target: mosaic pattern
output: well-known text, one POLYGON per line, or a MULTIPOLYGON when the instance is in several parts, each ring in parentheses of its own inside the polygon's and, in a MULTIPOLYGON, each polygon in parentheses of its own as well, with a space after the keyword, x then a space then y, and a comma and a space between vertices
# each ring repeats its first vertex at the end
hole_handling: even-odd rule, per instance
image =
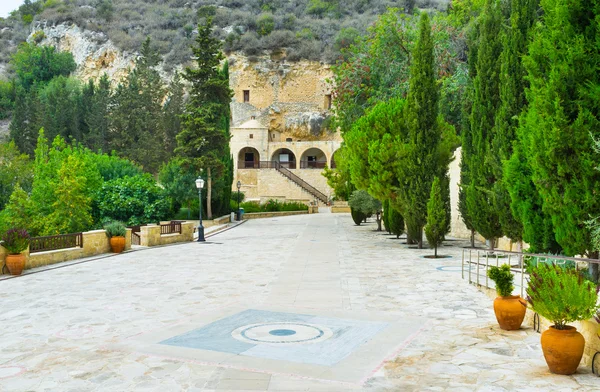
POLYGON ((333 366, 348 356, 356 349, 370 340, 389 325, 385 322, 375 322, 290 313, 264 311, 250 309, 222 319, 202 327, 160 342, 163 345, 174 346, 236 354, 246 356, 289 361, 326 366, 333 366))

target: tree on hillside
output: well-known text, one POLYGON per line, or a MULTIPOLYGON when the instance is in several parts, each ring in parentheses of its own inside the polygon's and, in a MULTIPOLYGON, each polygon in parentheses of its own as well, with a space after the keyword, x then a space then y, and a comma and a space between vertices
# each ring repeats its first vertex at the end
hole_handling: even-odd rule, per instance
POLYGON ((433 181, 429 200, 427 204, 427 223, 425 227, 425 234, 430 247, 435 248, 434 257, 437 257, 437 252, 438 246, 442 244, 444 238, 448 231, 448 225, 446 211, 442 194, 442 189, 439 178, 436 177, 433 181))
POLYGON ((463 154, 468 170, 468 184, 462 184, 466 189, 465 202, 468 212, 467 216, 474 229, 490 241, 490 247, 494 246, 494 240, 502 235, 502 229, 500 224, 499 217, 494 205, 494 196, 492 189, 497 179, 491 169, 490 162, 492 153, 491 148, 495 118, 500 102, 499 79, 502 46, 499 37, 501 22, 500 8, 496 0, 487 0, 484 11, 480 17, 479 38, 477 53, 476 74, 473 80, 473 101, 469 129, 463 131, 470 140, 471 148, 463 150, 463 154))
POLYGON ((147 171, 156 173, 161 165, 166 159, 166 154, 164 150, 164 132, 162 128, 162 105, 166 92, 162 79, 156 68, 160 61, 160 57, 157 51, 152 48, 151 42, 148 38, 143 45, 135 67, 117 88, 113 97, 114 110, 111 114, 111 128, 109 136, 109 148, 117 150, 125 157, 139 164, 147 171))
POLYGON ((181 130, 181 117, 185 110, 184 87, 179 73, 176 71, 168 88, 168 95, 164 107, 164 114, 162 118, 164 133, 164 145, 167 157, 171 157, 173 154, 177 145, 176 137, 181 130))
POLYGON ((89 105, 84 112, 83 119, 87 128, 87 133, 84 137, 83 141, 88 147, 94 151, 102 150, 104 152, 108 152, 108 141, 110 129, 110 114, 111 108, 112 92, 108 75, 104 74, 99 80, 97 86, 91 79, 88 83, 86 94, 84 89, 84 96, 89 96, 89 105))
MULTIPOLYGON (((600 199, 596 194, 600 186, 600 173, 596 170, 597 162, 593 140, 599 138, 600 122, 598 118, 600 97, 600 75, 597 70, 600 55, 597 50, 597 38, 600 33, 596 13, 590 11, 591 4, 587 1, 542 0, 543 24, 538 24, 534 30, 533 39, 523 60, 530 85, 527 95, 529 105, 521 120, 521 125, 518 131, 524 154, 531 169, 533 183, 540 195, 543 210, 551 216, 556 239, 567 255, 584 255, 597 256, 591 241, 589 228, 585 224, 589 217, 600 215, 600 199)), ((590 264, 592 276, 597 277, 597 265, 590 264)))
POLYGON ((196 63, 196 68, 186 68, 184 77, 191 85, 190 98, 183 116, 182 130, 177 137, 178 146, 176 152, 183 158, 185 163, 192 166, 197 171, 206 170, 207 178, 207 217, 212 220, 212 185, 213 175, 220 178, 225 170, 224 157, 228 156, 229 136, 229 129, 224 129, 223 116, 228 113, 232 92, 229 87, 229 81, 220 70, 220 62, 223 58, 220 41, 212 36, 212 22, 209 18, 205 24, 198 26, 198 35, 195 40, 196 44, 192 49, 196 63))
POLYGON ((412 61, 410 69, 410 86, 408 94, 405 115, 408 131, 408 136, 406 142, 397 144, 397 156, 398 162, 396 174, 400 182, 398 190, 399 198, 409 235, 422 247, 422 230, 426 223, 427 215, 427 201, 429 197, 433 180, 437 176, 447 177, 447 171, 451 156, 452 144, 450 140, 454 131, 452 127, 442 127, 441 121, 438 117, 439 111, 438 103, 439 99, 439 93, 436 78, 434 52, 434 46, 428 14, 422 12, 419 24, 419 36, 413 52, 412 61))

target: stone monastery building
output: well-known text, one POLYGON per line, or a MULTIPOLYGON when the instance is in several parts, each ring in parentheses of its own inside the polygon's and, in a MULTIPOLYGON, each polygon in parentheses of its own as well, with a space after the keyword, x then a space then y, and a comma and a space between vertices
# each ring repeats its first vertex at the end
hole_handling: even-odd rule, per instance
POLYGON ((321 173, 325 167, 335 168, 335 152, 340 148, 342 139, 339 133, 327 130, 324 125, 330 114, 332 99, 328 79, 332 76, 328 66, 310 62, 288 64, 273 60, 256 62, 250 62, 244 58, 235 58, 230 65, 230 81, 234 94, 232 102, 232 137, 230 145, 235 167, 233 190, 237 190, 237 181, 241 181, 241 190, 248 200, 259 200, 263 202, 269 199, 325 203, 334 195, 321 173))

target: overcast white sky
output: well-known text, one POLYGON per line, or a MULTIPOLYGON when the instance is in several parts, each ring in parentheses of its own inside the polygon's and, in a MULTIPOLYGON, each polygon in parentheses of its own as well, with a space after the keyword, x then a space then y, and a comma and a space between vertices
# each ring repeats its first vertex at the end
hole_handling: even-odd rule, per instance
POLYGON ((12 11, 18 8, 24 1, 25 0, 0 0, 0 17, 7 17, 11 11, 12 11))

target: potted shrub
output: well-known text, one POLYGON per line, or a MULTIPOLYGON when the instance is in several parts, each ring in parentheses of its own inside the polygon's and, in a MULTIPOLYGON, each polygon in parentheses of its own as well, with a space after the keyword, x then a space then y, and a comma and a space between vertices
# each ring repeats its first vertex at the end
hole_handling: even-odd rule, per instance
POLYGON ((117 221, 113 221, 105 225, 104 228, 106 230, 106 234, 110 240, 111 249, 113 253, 120 253, 124 251, 125 245, 126 226, 121 222, 117 221))
POLYGON ((527 302, 519 296, 512 295, 514 288, 513 282, 515 277, 511 272, 509 264, 505 264, 500 267, 491 266, 487 273, 489 278, 495 282, 498 297, 494 301, 494 311, 498 322, 501 328, 505 330, 519 330, 526 313, 527 302))
POLYGON ((25 265, 26 259, 22 252, 26 250, 30 243, 30 237, 28 233, 25 229, 10 229, 2 236, 2 240, 0 243, 8 252, 5 262, 9 270, 12 275, 20 275, 25 265))
POLYGON ((552 326, 542 334, 541 343, 544 356, 551 372, 566 375, 575 373, 582 357, 585 343, 584 337, 572 326, 566 324, 570 322, 591 319, 600 309, 597 303, 598 298, 597 285, 585 279, 576 269, 564 268, 554 265, 540 264, 532 271, 527 291, 528 296, 527 300, 535 312, 553 322, 552 326))

